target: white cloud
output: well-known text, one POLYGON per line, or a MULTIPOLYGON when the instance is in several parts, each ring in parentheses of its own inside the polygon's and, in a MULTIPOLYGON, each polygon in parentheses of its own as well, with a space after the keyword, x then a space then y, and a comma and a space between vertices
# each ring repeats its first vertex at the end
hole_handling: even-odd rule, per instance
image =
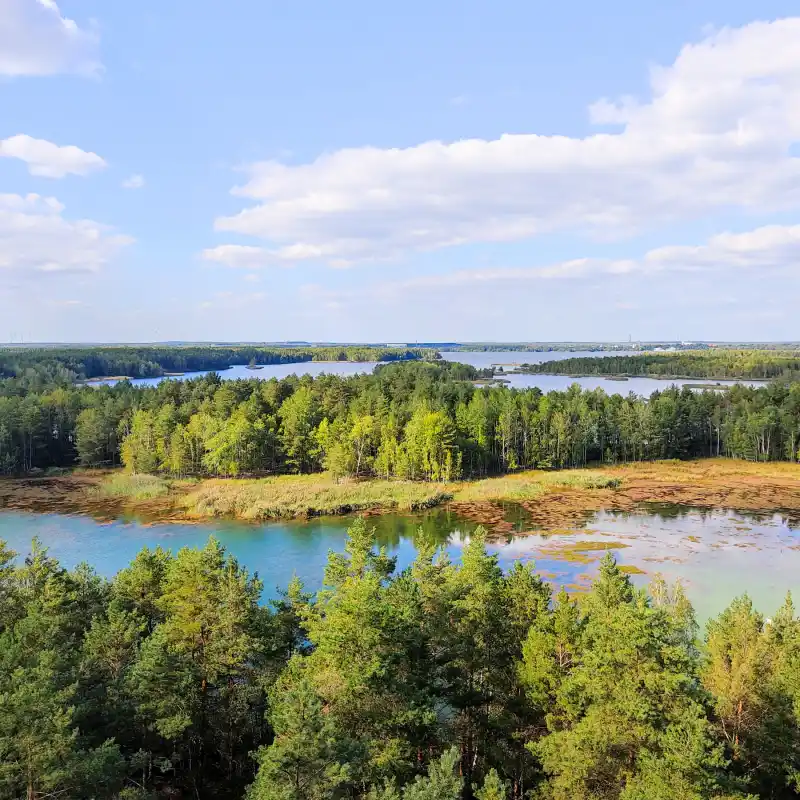
POLYGON ((122 182, 121 187, 127 189, 139 189, 144 187, 145 183, 144 177, 140 174, 133 174, 122 182))
POLYGON ((506 134, 495 140, 431 141, 407 149, 351 148, 323 155, 311 163, 291 167, 272 160, 247 166, 248 181, 232 193, 255 202, 235 215, 216 219, 215 229, 267 239, 270 257, 290 261, 317 259, 337 265, 466 243, 517 240, 556 230, 570 230, 594 236, 617 237, 668 222, 733 207, 761 212, 800 206, 800 160, 789 153, 800 137, 800 18, 756 23, 715 33, 698 44, 685 46, 671 66, 651 72, 651 97, 641 104, 628 97, 616 102, 601 100, 589 109, 594 124, 621 126, 621 130, 580 137, 506 134))
POLYGON ((746 233, 723 233, 712 237, 706 245, 694 247, 688 246, 669 246, 650 251, 645 258, 646 267, 651 270, 682 268, 686 270, 737 268, 768 268, 791 267, 800 265, 800 225, 790 226, 768 225, 746 233))
POLYGON ((562 280, 600 276, 620 276, 662 273, 714 273, 722 276, 738 270, 793 270, 800 276, 800 225, 790 226, 771 225, 743 233, 723 233, 710 238, 706 244, 697 246, 669 246, 652 249, 638 258, 622 259, 583 258, 532 267, 502 267, 459 270, 444 274, 419 276, 401 280, 381 282, 351 290, 331 290, 315 284, 305 286, 302 291, 333 308, 345 308, 348 302, 381 301, 389 303, 404 302, 411 296, 445 290, 464 289, 483 290, 505 286, 518 288, 544 281, 562 280))
POLYGON ((201 255, 204 260, 218 263, 229 267, 250 270, 262 268, 276 263, 278 259, 276 254, 260 247, 240 245, 223 245, 204 250, 201 255))
POLYGON ((20 76, 43 76, 61 73, 74 73, 91 74, 99 71, 98 46, 98 37, 95 31, 82 29, 72 20, 62 16, 55 0, 0 0, 0 75, 15 77, 20 76))
POLYGON ((33 273, 56 273, 97 272, 126 245, 132 242, 131 238, 116 234, 97 222, 89 220, 68 220, 63 215, 63 206, 54 198, 31 194, 24 196, 12 194, 0 194, 0 272, 33 273))
POLYGON ((86 152, 75 146, 59 146, 48 141, 20 134, 0 141, 0 157, 16 158, 26 163, 30 174, 41 177, 62 178, 69 174, 82 175, 107 167, 105 160, 93 152, 86 152))

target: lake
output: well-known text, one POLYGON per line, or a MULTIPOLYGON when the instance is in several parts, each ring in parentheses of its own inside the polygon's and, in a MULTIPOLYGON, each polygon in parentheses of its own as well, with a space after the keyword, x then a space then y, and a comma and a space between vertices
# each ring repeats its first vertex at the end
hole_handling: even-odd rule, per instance
MULTIPOLYGON (((602 389, 608 394, 617 394, 625 396, 632 392, 638 395, 649 396, 653 391, 662 390, 670 386, 699 385, 733 385, 740 383, 750 386, 761 386, 764 382, 750 381, 715 381, 699 379, 680 379, 632 378, 622 381, 601 376, 573 377, 565 375, 527 374, 508 374, 503 377, 508 386, 519 389, 536 387, 545 392, 556 390, 562 391, 577 383, 584 389, 602 389)), ((554 351, 545 352, 505 351, 484 352, 480 351, 459 352, 455 351, 441 351, 443 360, 468 364, 483 369, 496 365, 501 366, 507 371, 522 363, 537 364, 574 358, 636 355, 641 353, 592 351, 578 352, 554 351)))
MULTIPOLYGON (((487 545, 505 570, 516 561, 533 561, 552 585, 578 590, 588 585, 605 551, 583 547, 606 547, 614 553, 620 563, 644 570, 647 574, 632 576, 635 583, 645 585, 653 573, 660 572, 670 581, 682 580, 701 620, 717 614, 737 595, 747 590, 767 617, 774 613, 788 589, 800 591, 800 524, 779 514, 755 515, 726 511, 710 512, 676 506, 649 506, 632 513, 603 512, 593 516, 583 528, 567 532, 515 534, 487 545)), ((0 514, 0 535, 16 552, 27 553, 32 537, 37 536, 66 567, 86 560, 107 577, 124 567, 144 545, 176 549, 203 546, 212 534, 251 571, 257 571, 265 585, 265 598, 274 598, 296 573, 310 589, 318 589, 329 550, 342 551, 348 518, 332 518, 258 525, 223 522, 204 524, 145 524, 134 521, 97 522, 90 517, 4 512, 0 514)), ((386 515, 369 519, 376 529, 377 540, 397 556, 400 570, 415 558, 414 538, 421 525, 456 559, 476 527, 442 508, 424 514, 386 515)), ((509 507, 509 519, 516 519, 519 531, 526 529, 524 515, 509 507)))
MULTIPOLYGON (((714 384, 718 382, 699 380, 661 380, 653 378, 632 378, 625 381, 612 380, 600 376, 577 378, 568 376, 535 374, 537 375, 505 375, 509 386, 516 388, 539 388, 544 392, 555 390, 564 390, 576 383, 586 389, 602 388, 608 394, 627 395, 631 392, 648 397, 653 391, 662 390, 672 385, 682 386, 686 384, 714 384)), ((263 369, 251 370, 245 365, 236 365, 218 372, 222 379, 231 380, 242 378, 279 379, 294 375, 306 375, 317 376, 322 374, 351 375, 371 373, 379 362, 303 362, 291 364, 264 365, 263 369)), ((478 351, 442 351, 441 355, 444 360, 469 364, 481 369, 497 364, 512 370, 514 364, 525 363, 542 363, 574 357, 601 357, 611 355, 628 355, 632 353, 595 351, 579 352, 551 351, 547 352, 499 351, 490 352, 478 351)), ((208 370, 176 376, 135 379, 130 382, 136 385, 156 385, 164 380, 186 379, 206 375, 208 370)), ((93 381, 90 385, 112 385, 118 381, 93 381)), ((752 381, 740 381, 746 385, 757 386, 762 384, 752 381)), ((724 385, 733 385, 737 381, 720 381, 724 385)))

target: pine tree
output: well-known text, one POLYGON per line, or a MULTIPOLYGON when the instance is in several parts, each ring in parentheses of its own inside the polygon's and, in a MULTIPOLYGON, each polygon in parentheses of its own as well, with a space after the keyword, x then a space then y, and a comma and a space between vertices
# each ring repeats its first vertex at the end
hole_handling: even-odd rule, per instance
POLYGON ((477 800, 506 800, 507 796, 507 788, 500 778, 496 770, 492 769, 487 775, 481 788, 475 790, 475 796, 477 800))
POLYGON ((336 790, 348 782, 350 776, 348 764, 341 759, 347 755, 341 732, 337 731, 329 714, 323 713, 322 703, 299 666, 294 666, 275 688, 269 716, 275 739, 271 745, 258 750, 258 774, 247 794, 248 800, 327 800, 336 796, 336 790))
MULTIPOLYGON (((547 791, 556 800, 579 800, 583 798, 704 798, 716 792, 723 761, 706 718, 703 697, 696 684, 696 654, 676 632, 675 618, 663 607, 653 607, 644 593, 636 591, 609 555, 603 561, 597 581, 582 605, 582 646, 579 660, 570 664, 557 689, 553 709, 548 718, 549 735, 530 745, 549 777, 547 791)), ((554 682, 546 678, 542 685, 548 689, 554 682)), ((559 674, 554 664, 550 674, 559 674)))

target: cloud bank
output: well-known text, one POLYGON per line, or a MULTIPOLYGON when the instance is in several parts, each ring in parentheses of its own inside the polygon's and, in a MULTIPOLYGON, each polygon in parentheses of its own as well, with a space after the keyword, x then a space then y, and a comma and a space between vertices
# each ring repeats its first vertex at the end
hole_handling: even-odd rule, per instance
POLYGON ((24 196, 13 194, 0 194, 0 273, 11 271, 21 274, 66 273, 96 273, 125 246, 134 241, 129 237, 117 234, 99 223, 89 220, 69 220, 63 216, 64 207, 54 198, 31 194, 24 196))
POLYGON ((600 100, 588 109, 593 125, 617 127, 582 138, 530 134, 504 135, 495 140, 429 141, 407 149, 350 148, 323 155, 311 163, 294 166, 271 161, 246 166, 247 181, 232 193, 252 202, 237 214, 216 219, 216 230, 265 239, 264 257, 280 261, 322 260, 334 266, 468 243, 514 241, 553 231, 569 231, 592 237, 623 237, 667 223, 730 209, 764 212, 791 209, 800 206, 800 158, 791 155, 800 134, 800 19, 784 19, 721 30, 700 42, 684 47, 672 65, 651 71, 649 100, 600 100))
POLYGON ((391 304, 408 301, 409 296, 429 294, 444 290, 463 289, 480 291, 505 287, 509 288, 556 280, 583 279, 599 276, 612 276, 665 273, 729 273, 733 269, 754 273, 790 269, 800 277, 800 225, 791 226, 769 225, 744 233, 724 233, 711 237, 705 244, 696 246, 670 246, 655 248, 634 259, 579 258, 543 266, 507 268, 503 267, 459 270, 445 274, 420 276, 400 280, 379 282, 356 289, 346 290, 332 290, 315 285, 307 285, 303 291, 334 308, 346 307, 351 300, 356 305, 364 300, 381 301, 391 304))

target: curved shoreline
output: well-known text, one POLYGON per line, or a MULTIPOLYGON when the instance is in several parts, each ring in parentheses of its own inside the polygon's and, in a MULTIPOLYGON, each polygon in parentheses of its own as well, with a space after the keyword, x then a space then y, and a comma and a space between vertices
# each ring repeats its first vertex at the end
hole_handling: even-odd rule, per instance
POLYGON ((133 517, 148 522, 204 522, 226 518, 255 523, 272 520, 353 514, 409 513, 445 506, 466 519, 488 526, 493 534, 501 535, 515 527, 507 520, 509 505, 522 509, 531 530, 547 530, 580 526, 597 511, 631 511, 645 503, 660 503, 707 509, 720 508, 759 513, 781 512, 800 518, 800 465, 785 463, 750 463, 721 458, 684 462, 654 462, 553 472, 533 471, 479 480, 437 484, 374 480, 338 483, 325 474, 243 479, 211 479, 188 481, 148 478, 158 491, 135 496, 137 489, 125 485, 125 474, 118 470, 82 471, 50 477, 0 478, 0 510, 87 515, 106 520, 133 517))

